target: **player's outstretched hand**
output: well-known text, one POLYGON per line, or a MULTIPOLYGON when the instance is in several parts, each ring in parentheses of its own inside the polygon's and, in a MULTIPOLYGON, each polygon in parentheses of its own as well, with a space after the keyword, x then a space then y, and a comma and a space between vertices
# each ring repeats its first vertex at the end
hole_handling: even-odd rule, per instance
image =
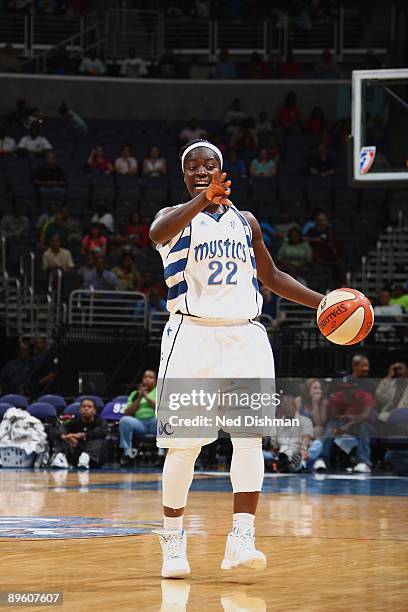
POLYGON ((226 173, 221 173, 217 170, 212 176, 212 180, 210 184, 206 190, 206 199, 216 204, 224 204, 228 206, 232 206, 232 202, 228 198, 231 192, 230 186, 232 181, 226 179, 226 173))

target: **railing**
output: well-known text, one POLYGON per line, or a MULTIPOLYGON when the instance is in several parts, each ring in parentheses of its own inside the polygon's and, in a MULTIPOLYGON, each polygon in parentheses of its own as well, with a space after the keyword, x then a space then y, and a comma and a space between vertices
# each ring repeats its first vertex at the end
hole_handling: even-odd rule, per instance
POLYGON ((20 256, 19 268, 20 276, 22 279, 22 286, 31 288, 34 292, 35 282, 35 253, 31 251, 24 253, 20 256))
POLYGON ((6 273, 7 269, 6 258, 6 236, 2 235, 0 237, 0 276, 4 277, 6 273))
POLYGON ((147 303, 145 295, 139 292, 84 290, 75 290, 70 295, 69 300, 68 321, 70 325, 76 325, 94 327, 107 327, 138 328, 147 329, 148 321, 147 303))
POLYGON ((46 50, 35 67, 37 71, 44 71, 46 66, 46 56, 53 47, 66 45, 69 51, 83 53, 86 49, 95 48, 114 58, 126 57, 130 46, 134 47, 137 53, 146 59, 154 60, 160 57, 164 49, 169 48, 174 50, 176 54, 195 54, 207 56, 212 61, 223 48, 228 48, 234 55, 247 54, 257 51, 266 57, 272 52, 276 54, 285 54, 290 46, 298 54, 315 54, 328 47, 337 55, 364 54, 370 49, 378 53, 385 53, 395 39, 396 27, 396 11, 393 5, 372 9, 363 13, 342 5, 339 9, 338 15, 328 22, 313 22, 300 26, 296 20, 283 17, 277 23, 271 20, 202 20, 185 17, 167 18, 157 11, 142 11, 123 8, 107 10, 105 20, 90 25, 86 19, 71 19, 63 17, 25 16, 0 16, 0 39, 9 41, 23 51, 23 56, 32 57, 35 51, 46 50))
POLYGON ((149 343, 152 345, 159 345, 161 341, 162 334, 165 326, 169 318, 169 312, 160 312, 154 311, 149 313, 148 331, 149 333, 149 343))

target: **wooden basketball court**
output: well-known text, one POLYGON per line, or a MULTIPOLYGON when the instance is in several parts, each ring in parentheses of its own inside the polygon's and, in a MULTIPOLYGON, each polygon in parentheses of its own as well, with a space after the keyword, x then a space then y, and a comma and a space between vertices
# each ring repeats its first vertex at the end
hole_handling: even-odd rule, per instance
MULTIPOLYGON (((268 569, 262 573, 221 573, 219 567, 223 557, 226 535, 230 529, 232 497, 227 476, 198 472, 191 492, 185 526, 189 534, 189 557, 192 573, 188 580, 164 580, 160 578, 161 554, 158 537, 150 532, 161 526, 160 473, 110 471, 89 473, 18 470, 1 469, 0 544, 1 556, 0 591, 64 591, 63 610, 74 611, 189 610, 264 611, 393 610, 408 610, 408 506, 407 502, 408 480, 389 477, 341 476, 317 480, 312 476, 266 477, 256 525, 258 547, 268 556, 268 569)), ((23 609, 40 610, 44 607, 32 606, 23 609)))

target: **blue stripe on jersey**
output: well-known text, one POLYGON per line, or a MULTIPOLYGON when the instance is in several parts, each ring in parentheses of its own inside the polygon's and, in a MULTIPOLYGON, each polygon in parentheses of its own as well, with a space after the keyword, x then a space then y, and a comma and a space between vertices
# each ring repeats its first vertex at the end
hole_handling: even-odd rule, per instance
POLYGON ((251 263, 254 269, 256 269, 256 261, 255 257, 251 256, 250 255, 251 263))
POLYGON ((252 283, 255 289, 259 292, 259 285, 256 277, 254 276, 252 279, 252 283))
POLYGON ((172 300, 183 294, 187 292, 187 283, 184 281, 179 282, 179 283, 168 289, 168 294, 167 298, 168 300, 172 300))
POLYGON ((168 265, 164 268, 164 277, 166 281, 172 276, 176 274, 185 270, 187 262, 187 258, 183 258, 179 260, 168 265))
POLYGON ((170 249, 169 253, 174 253, 182 250, 189 247, 190 246, 191 236, 189 235, 190 236, 185 236, 179 239, 177 243, 170 249))

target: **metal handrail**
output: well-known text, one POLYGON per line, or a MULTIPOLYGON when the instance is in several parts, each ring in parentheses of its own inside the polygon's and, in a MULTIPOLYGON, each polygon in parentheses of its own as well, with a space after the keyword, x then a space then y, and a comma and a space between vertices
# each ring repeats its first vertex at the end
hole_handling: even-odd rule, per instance
POLYGON ((80 49, 72 54, 71 57, 75 57, 75 53, 79 54, 98 45, 101 41, 93 44, 88 47, 83 47, 84 36, 100 27, 104 26, 105 22, 101 20, 92 25, 87 27, 84 29, 82 26, 83 21, 81 20, 81 28, 79 32, 61 41, 57 44, 23 63, 23 66, 32 63, 34 59, 35 67, 35 72, 46 72, 47 66, 47 58, 57 49, 63 46, 71 48, 78 45, 74 45, 75 40, 79 38, 79 44, 80 49))
POLYGON ((68 316, 68 322, 70 325, 75 324, 80 324, 84 326, 127 327, 141 327, 146 330, 148 323, 147 299, 143 293, 135 291, 125 291, 85 290, 81 289, 71 292, 69 297, 68 316))
POLYGON ((0 237, 0 273, 3 278, 7 277, 6 253, 6 236, 2 235, 0 237))
POLYGON ((32 250, 28 252, 24 253, 20 256, 19 267, 20 276, 23 278, 23 285, 24 287, 28 286, 34 290, 35 284, 35 254, 32 250), (28 277, 29 281, 28 284, 25 282, 27 278, 26 273, 25 261, 28 257, 30 260, 29 269, 29 273, 28 277))

